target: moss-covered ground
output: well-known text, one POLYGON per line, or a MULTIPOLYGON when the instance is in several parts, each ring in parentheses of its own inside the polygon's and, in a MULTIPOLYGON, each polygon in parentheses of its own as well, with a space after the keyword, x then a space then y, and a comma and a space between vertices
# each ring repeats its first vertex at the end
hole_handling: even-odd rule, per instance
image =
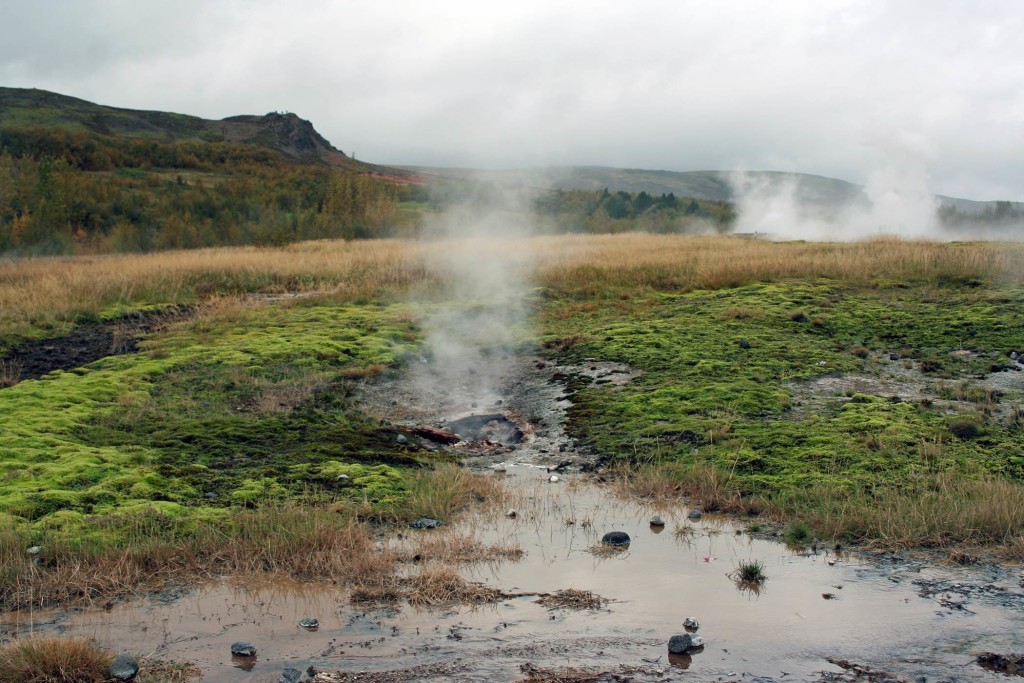
POLYGON ((985 473, 1017 480, 1024 478, 1024 433, 1019 420, 1021 395, 976 392, 977 404, 961 403, 963 415, 953 415, 927 400, 908 402, 892 396, 860 394, 839 398, 818 413, 794 409, 793 383, 818 377, 851 374, 871 376, 884 373, 889 365, 945 386, 998 371, 1024 375, 1008 354, 1024 345, 1024 291, 971 282, 906 284, 878 283, 870 287, 854 287, 830 280, 803 280, 749 285, 690 293, 606 291, 579 301, 551 291, 543 313, 548 346, 574 358, 622 362, 643 370, 642 376, 624 387, 576 382, 570 429, 607 459, 705 463, 725 472, 746 496, 754 494, 780 501, 799 499, 812 487, 823 486, 853 493, 900 486, 922 474, 953 471, 968 477, 985 473), (1017 420, 1004 417, 1014 406, 993 412, 993 402, 1015 402, 1017 420))
POLYGON ((37 531, 85 534, 92 530, 86 519, 107 519, 142 509, 154 509, 179 520, 215 520, 235 509, 277 499, 353 500, 385 511, 404 496, 406 467, 422 465, 421 460, 396 442, 396 430, 364 416, 348 398, 353 383, 380 372, 393 371, 417 341, 416 328, 405 308, 392 305, 306 305, 296 302, 286 305, 240 303, 207 310, 199 317, 151 337, 137 354, 110 357, 74 371, 56 373, 4 389, 0 395, 0 509, 37 531))

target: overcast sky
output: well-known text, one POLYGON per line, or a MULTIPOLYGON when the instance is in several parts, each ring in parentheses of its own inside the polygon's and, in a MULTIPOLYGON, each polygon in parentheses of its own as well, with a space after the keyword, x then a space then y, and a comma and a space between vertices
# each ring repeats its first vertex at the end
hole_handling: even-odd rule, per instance
POLYGON ((881 167, 906 166, 926 174, 934 192, 980 199, 1024 198, 1024 3, 1017 0, 738 0, 657 2, 587 1, 450 2, 442 0, 332 2, 84 0, 80 2, 0 0, 0 85, 43 88, 114 106, 175 111, 216 118, 242 113, 292 111, 310 120, 337 148, 371 162, 503 168, 552 164, 589 164, 677 170, 732 169, 795 170, 864 182, 881 167))

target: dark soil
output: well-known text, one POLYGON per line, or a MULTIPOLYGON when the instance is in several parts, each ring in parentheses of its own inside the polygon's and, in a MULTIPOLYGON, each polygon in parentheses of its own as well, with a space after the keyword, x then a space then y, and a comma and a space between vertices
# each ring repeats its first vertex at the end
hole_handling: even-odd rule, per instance
POLYGON ((1007 675, 1024 676, 1024 655, 1003 655, 987 652, 977 656, 977 661, 980 666, 986 669, 1007 675))
POLYGON ((27 342, 15 348, 0 360, 5 365, 18 371, 18 376, 7 384, 12 384, 29 379, 37 379, 56 370, 72 370, 108 356, 134 353, 138 343, 144 335, 168 324, 189 318, 194 314, 195 307, 187 305, 175 305, 158 310, 130 313, 109 321, 82 323, 69 334, 64 336, 27 342))

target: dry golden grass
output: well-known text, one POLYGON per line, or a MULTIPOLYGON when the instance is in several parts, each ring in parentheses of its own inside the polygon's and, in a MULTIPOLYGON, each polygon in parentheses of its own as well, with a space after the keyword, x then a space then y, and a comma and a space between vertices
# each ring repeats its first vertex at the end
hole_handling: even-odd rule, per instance
POLYGON ((821 488, 808 490, 799 505, 788 504, 783 511, 797 514, 825 538, 857 540, 888 548, 916 547, 951 548, 962 546, 984 546, 1001 548, 1007 554, 1021 559, 1024 548, 1024 484, 992 477, 970 478, 956 472, 924 476, 904 489, 882 489, 869 494, 848 495, 831 489, 821 488))
POLYGON ((30 637, 13 640, 0 646, 0 683, 97 683, 109 680, 107 671, 114 657, 91 638, 30 637))
POLYGON ((504 483, 498 478, 474 474, 463 468, 450 464, 443 464, 433 469, 420 471, 409 484, 409 492, 402 505, 402 518, 408 520, 425 517, 446 521, 472 503, 488 503, 496 506, 504 502, 505 490, 504 483))
POLYGON ((346 583, 372 583, 392 574, 397 561, 395 554, 378 547, 368 526, 354 521, 351 516, 308 505, 288 504, 235 513, 230 524, 200 524, 182 541, 171 520, 161 519, 159 515, 140 516, 126 541, 114 547, 51 539, 45 542, 40 565, 28 560, 24 550, 31 543, 25 531, 9 527, 0 531, 0 609, 92 602, 156 587, 170 581, 195 581, 223 574, 277 573, 313 580, 331 579, 346 583))
MULTIPOLYGON (((0 610, 96 602, 173 582, 200 581, 222 575, 274 574, 312 580, 330 580, 371 593, 388 592, 395 587, 400 566, 418 554, 423 559, 451 565, 469 562, 515 561, 522 556, 522 549, 509 544, 485 545, 473 538, 449 534, 424 536, 411 551, 380 544, 372 527, 358 519, 368 512, 343 502, 327 507, 299 501, 234 512, 228 522, 197 522, 185 533, 174 519, 159 513, 137 514, 126 532, 123 519, 93 519, 94 531, 112 530, 126 539, 116 545, 45 538, 38 564, 26 556, 25 549, 39 541, 24 527, 0 526, 0 610)), ((420 473, 412 479, 410 499, 394 511, 394 519, 412 519, 423 515, 451 520, 468 506, 488 501, 500 502, 504 486, 492 477, 472 474, 451 464, 420 473)))
POLYGON ((417 539, 411 549, 400 554, 404 561, 438 561, 450 564, 462 564, 485 563, 494 564, 507 561, 518 561, 524 556, 524 552, 519 544, 486 544, 471 536, 450 533, 446 534, 433 533, 417 539))
POLYGON ((734 479, 720 468, 705 463, 695 462, 646 462, 620 466, 614 474, 613 485, 621 497, 660 501, 686 501, 690 506, 715 511, 755 514, 761 511, 764 502, 751 496, 745 496, 734 479))
POLYGON ((570 588, 547 594, 542 594, 535 602, 549 609, 597 610, 607 604, 608 600, 590 591, 570 588))
POLYGON ((415 606, 434 606, 460 604, 472 605, 499 601, 505 596, 497 589, 466 580, 452 568, 444 564, 433 564, 424 567, 420 573, 403 581, 408 601, 415 606))
MULTIPOLYGON (((357 301, 438 294, 446 289, 446 267, 461 254, 479 254, 481 249, 494 250, 496 245, 478 240, 419 241, 394 239, 365 241, 315 241, 274 248, 243 247, 161 252, 148 254, 14 260, 0 264, 0 328, 5 335, 24 334, 43 323, 72 320, 82 314, 94 314, 114 304, 172 303, 254 292, 276 293, 303 292, 331 301, 357 301)), ((679 236, 634 233, 596 236, 553 236, 503 240, 499 247, 507 270, 577 296, 612 289, 634 290, 665 289, 676 291, 733 286, 751 282, 813 277, 831 278, 856 284, 870 284, 881 280, 933 282, 985 279, 1019 281, 1024 271, 1024 248, 1016 244, 985 243, 951 244, 883 239, 846 243, 780 243, 715 236, 679 236)))

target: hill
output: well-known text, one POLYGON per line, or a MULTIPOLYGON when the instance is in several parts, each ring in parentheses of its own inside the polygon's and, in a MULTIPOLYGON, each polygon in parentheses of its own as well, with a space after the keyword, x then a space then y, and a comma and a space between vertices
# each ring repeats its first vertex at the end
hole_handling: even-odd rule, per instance
POLYGON ((240 115, 216 121, 175 113, 114 108, 42 90, 0 88, 0 253, 23 255, 131 251, 241 244, 277 244, 305 239, 394 235, 400 221, 398 198, 412 190, 410 172, 354 161, 319 134, 311 123, 293 114, 240 115))
POLYGON ((318 133, 310 122, 292 113, 269 113, 261 116, 243 115, 214 120, 170 112, 133 110, 106 106, 43 90, 0 87, 0 128, 37 128, 94 134, 103 136, 144 140, 162 143, 197 142, 253 145, 277 151, 286 159, 299 163, 326 165, 347 169, 371 170, 373 166, 356 162, 335 147, 318 133))

